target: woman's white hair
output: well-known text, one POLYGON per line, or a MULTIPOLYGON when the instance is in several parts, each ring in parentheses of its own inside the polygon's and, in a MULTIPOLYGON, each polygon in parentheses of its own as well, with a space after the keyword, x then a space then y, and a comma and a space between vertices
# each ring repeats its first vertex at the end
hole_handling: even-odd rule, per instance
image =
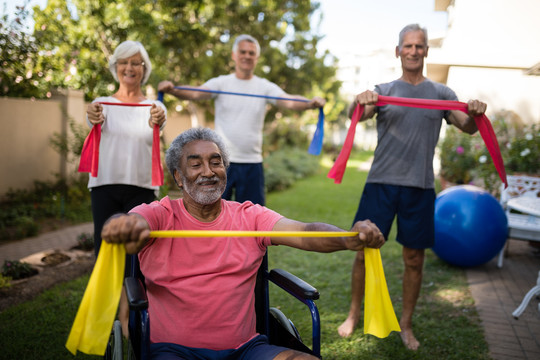
POLYGON ((109 60, 109 69, 115 80, 118 82, 117 69, 117 61, 121 59, 125 59, 130 57, 138 53, 140 53, 144 63, 144 72, 141 84, 142 85, 146 83, 151 73, 152 67, 148 54, 144 47, 140 42, 127 40, 118 45, 113 54, 109 60))

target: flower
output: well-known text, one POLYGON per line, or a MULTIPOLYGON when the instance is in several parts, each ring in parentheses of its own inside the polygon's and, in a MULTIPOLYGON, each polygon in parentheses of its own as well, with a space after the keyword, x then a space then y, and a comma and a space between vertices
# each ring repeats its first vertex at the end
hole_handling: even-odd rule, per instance
POLYGON ((459 146, 456 148, 456 152, 459 154, 463 154, 465 151, 463 147, 461 146, 459 146))
POLYGON ((520 156, 523 156, 521 157, 529 155, 531 152, 532 151, 528 148, 524 149, 524 150, 520 152, 520 156))

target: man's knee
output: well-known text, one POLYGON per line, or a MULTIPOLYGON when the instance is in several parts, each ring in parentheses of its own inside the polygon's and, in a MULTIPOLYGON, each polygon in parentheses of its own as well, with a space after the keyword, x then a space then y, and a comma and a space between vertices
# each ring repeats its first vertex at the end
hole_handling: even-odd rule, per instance
POLYGON ((422 269, 424 261, 425 249, 414 249, 403 247, 403 258, 405 267, 416 269, 422 269))

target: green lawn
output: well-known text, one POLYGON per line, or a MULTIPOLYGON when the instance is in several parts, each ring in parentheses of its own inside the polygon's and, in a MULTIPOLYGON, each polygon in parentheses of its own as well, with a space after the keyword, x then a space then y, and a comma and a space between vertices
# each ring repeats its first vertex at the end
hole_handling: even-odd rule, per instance
MULTIPOLYGON (((424 282, 414 321, 414 330, 422 345, 418 352, 404 350, 398 334, 393 333, 384 340, 364 334, 362 326, 349 339, 341 339, 335 330, 347 315, 350 298, 350 272, 354 253, 347 251, 329 254, 308 253, 285 247, 272 247, 269 251, 270 268, 283 268, 297 275, 319 289, 322 297, 317 301, 322 321, 322 351, 325 359, 489 359, 488 350, 463 270, 450 266, 439 260, 431 251, 427 252, 424 282)), ((85 275, 77 280, 55 287, 34 300, 6 310, 0 314, 0 359, 93 359, 98 358, 80 354, 74 357, 65 349, 64 345, 88 279, 85 275)), ((367 173, 356 170, 359 161, 352 160, 341 185, 337 185, 325 176, 329 169, 325 166, 318 175, 300 181, 287 191, 269 194, 268 206, 288 217, 304 221, 324 221, 348 229, 351 225, 367 173)), ((398 318, 401 310, 401 278, 402 272, 401 249, 391 233, 390 240, 381 250, 383 262, 391 298, 398 318)), ((307 343, 310 336, 309 312, 305 308, 276 288, 271 288, 271 305, 280 307, 296 324, 307 343)))

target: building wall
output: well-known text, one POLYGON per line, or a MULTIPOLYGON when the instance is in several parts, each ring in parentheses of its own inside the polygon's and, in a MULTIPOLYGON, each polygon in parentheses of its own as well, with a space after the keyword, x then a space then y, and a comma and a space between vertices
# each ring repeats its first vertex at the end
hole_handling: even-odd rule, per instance
POLYGON ((526 123, 540 122, 540 106, 538 94, 540 93, 540 76, 530 74, 530 69, 540 62, 540 47, 535 45, 540 41, 540 23, 537 19, 540 9, 540 0, 517 0, 513 1, 495 0, 455 0, 451 1, 437 0, 436 7, 443 8, 449 13, 449 18, 447 34, 442 40, 439 48, 430 47, 429 56, 426 60, 428 77, 444 82, 454 90, 462 102, 471 99, 480 99, 488 104, 488 116, 502 110, 512 110, 526 123))
POLYGON ((466 101, 470 99, 479 99, 486 102, 488 106, 488 116, 502 110, 511 110, 517 114, 526 123, 540 122, 540 104, 539 100, 540 86, 540 76, 525 76, 521 70, 486 68, 450 67, 447 84, 457 93, 461 101, 466 101))
POLYGON ((17 189, 27 189, 32 187, 35 180, 46 181, 51 181, 55 179, 55 174, 60 174, 65 168, 60 156, 50 145, 50 137, 55 133, 62 133, 65 118, 61 100, 37 100, 0 98, 0 123, 2 127, 0 134, 0 171, 2 175, 0 179, 0 194, 5 194, 10 188, 17 189))

